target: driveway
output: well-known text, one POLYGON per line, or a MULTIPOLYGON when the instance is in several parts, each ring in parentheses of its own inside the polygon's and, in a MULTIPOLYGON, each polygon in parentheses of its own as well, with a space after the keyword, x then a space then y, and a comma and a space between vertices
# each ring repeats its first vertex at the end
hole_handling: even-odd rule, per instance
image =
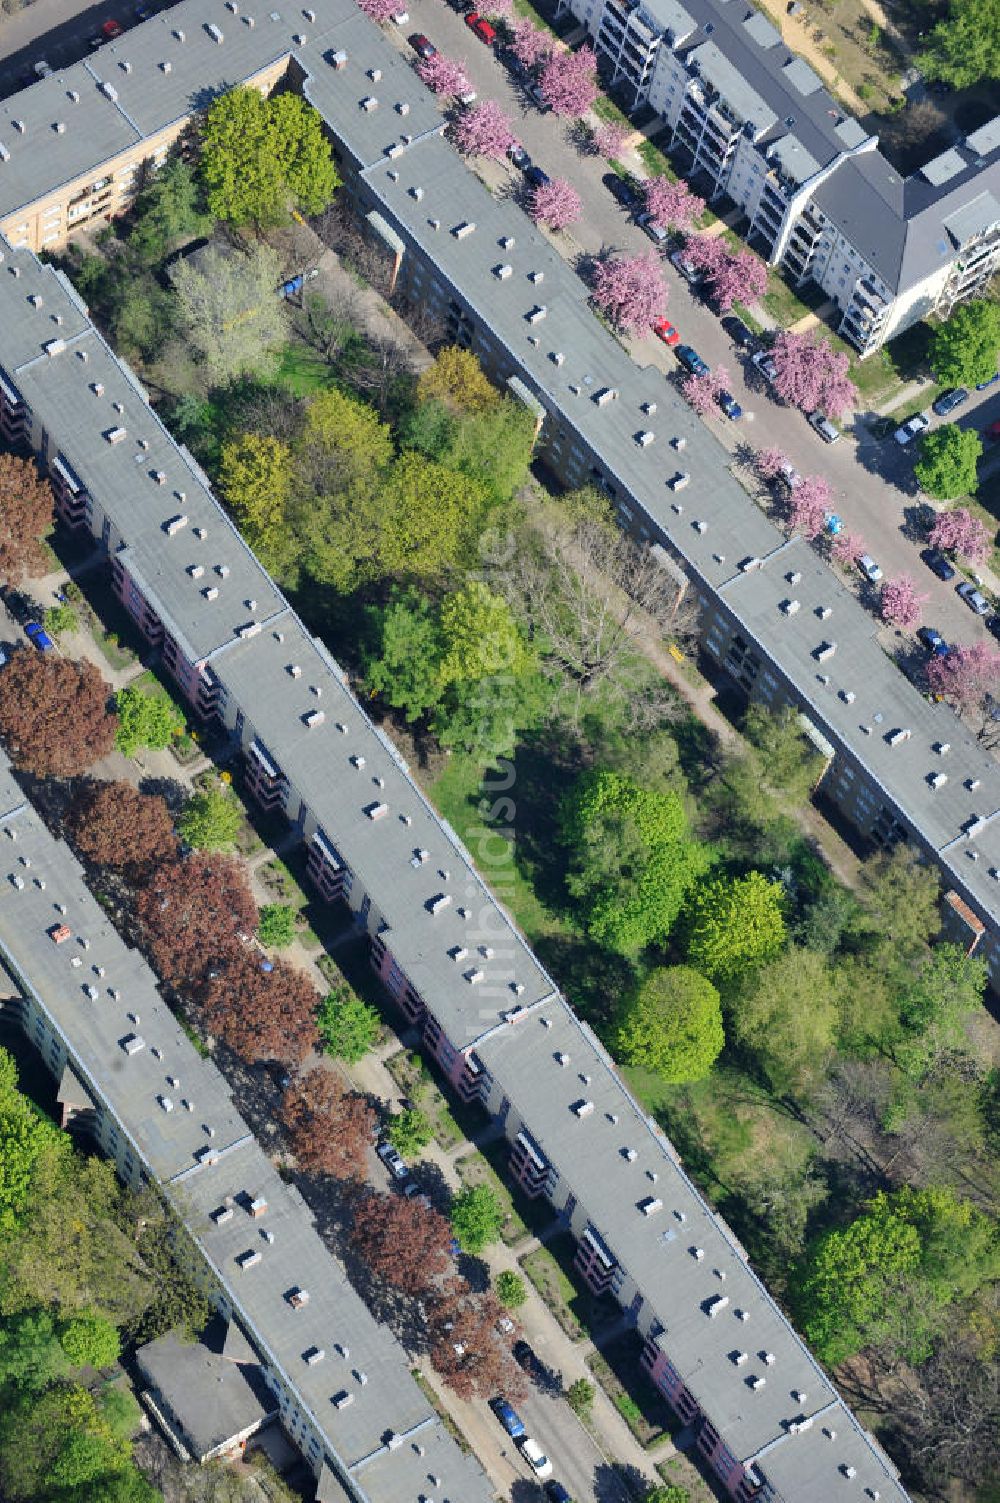
MULTIPOLYGON (((919 499, 913 473, 915 448, 902 449, 891 439, 876 441, 860 416, 839 444, 825 445, 800 413, 773 400, 747 360, 745 365, 715 316, 665 260, 664 271, 670 294, 667 310, 685 342, 692 344, 711 365, 723 364, 732 374, 731 390, 752 419, 736 427, 720 417, 715 430, 731 449, 741 440, 759 447, 779 446, 802 474, 824 474, 832 483, 837 510, 850 531, 859 533, 888 576, 909 572, 928 598, 924 615, 952 642, 969 642, 985 636, 985 628, 954 594, 954 588, 935 578, 918 557, 925 540, 914 523, 919 499)), ((406 35, 421 30, 445 54, 465 60, 470 81, 481 99, 496 98, 512 118, 517 135, 533 159, 551 175, 568 178, 582 196, 585 211, 570 233, 551 238, 568 258, 580 251, 595 253, 607 246, 636 255, 650 251, 650 241, 612 198, 601 179, 609 169, 603 158, 582 156, 571 139, 572 122, 540 114, 490 48, 482 44, 444 0, 411 0, 406 35)), ((1000 415, 1000 388, 973 395, 957 416, 962 425, 984 427, 1000 415)), ((636 361, 671 373, 677 368, 673 357, 650 336, 632 346, 636 361)), ((479 161, 476 168, 495 191, 521 187, 520 175, 508 166, 479 161)), ((405 36, 389 29, 402 54, 413 57, 405 36)), ((919 397, 898 409, 901 419, 919 407, 919 397)), ((642 171, 634 153, 625 153, 626 166, 642 171)))

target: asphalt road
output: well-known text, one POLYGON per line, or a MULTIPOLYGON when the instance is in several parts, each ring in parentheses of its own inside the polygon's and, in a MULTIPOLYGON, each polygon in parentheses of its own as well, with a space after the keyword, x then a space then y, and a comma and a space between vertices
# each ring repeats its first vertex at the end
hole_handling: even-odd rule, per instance
MULTIPOLYGON (((4 16, 0 24, 0 98, 5 98, 34 80, 33 65, 42 59, 55 69, 75 63, 89 54, 88 40, 98 33, 103 22, 115 18, 126 28, 135 23, 136 0, 124 0, 120 3, 87 4, 77 0, 37 0, 12 16, 4 16)), ((169 8, 160 0, 149 0, 147 7, 151 12, 169 8)))
MULTIPOLYGON (((630 1497, 618 1475, 608 1465, 589 1434, 576 1418, 564 1398, 530 1383, 528 1395, 515 1406, 531 1437, 535 1439, 553 1464, 553 1477, 564 1485, 577 1503, 592 1499, 597 1503, 631 1503, 630 1497)), ((518 1503, 527 1503, 532 1496, 544 1500, 541 1484, 536 1485, 521 1498, 521 1489, 517 1490, 518 1503)), ((521 1471, 530 1476, 528 1465, 518 1456, 516 1463, 521 1471)), ((544 1359, 542 1344, 537 1342, 538 1353, 544 1359)), ((517 1451, 511 1441, 507 1452, 517 1451)))
MULTIPOLYGON (((809 427, 803 415, 773 400, 755 370, 740 355, 713 314, 665 259, 664 270, 670 293, 667 311, 685 342, 692 344, 713 367, 722 363, 732 375, 731 389, 749 417, 736 427, 721 415, 710 420, 731 448, 740 438, 758 447, 779 446, 802 474, 824 474, 833 484, 834 506, 850 531, 859 533, 887 576, 908 572, 928 596, 923 619, 937 626, 949 641, 968 642, 985 635, 985 627, 954 593, 954 587, 936 579, 918 557, 925 540, 917 526, 918 491, 913 475, 914 445, 903 449, 890 438, 876 441, 861 417, 836 445, 826 445, 809 427)), ((387 28, 404 54, 413 55, 405 39, 416 30, 425 33, 443 53, 466 61, 468 76, 480 99, 496 98, 509 114, 520 139, 534 161, 551 175, 568 178, 582 195, 585 213, 569 232, 582 250, 593 254, 605 246, 635 254, 650 251, 650 241, 611 196, 601 180, 608 169, 603 159, 582 156, 571 138, 572 124, 539 112, 492 51, 477 38, 444 0, 408 0, 410 22, 400 32, 387 28)), ((954 418, 964 426, 983 428, 1000 417, 1000 386, 973 394, 954 418)), ((651 337, 642 346, 640 358, 670 373, 676 367, 672 355, 651 337)), ((916 409, 915 404, 899 409, 900 421, 916 409)), ((516 186, 520 177, 511 167, 509 176, 516 186)))

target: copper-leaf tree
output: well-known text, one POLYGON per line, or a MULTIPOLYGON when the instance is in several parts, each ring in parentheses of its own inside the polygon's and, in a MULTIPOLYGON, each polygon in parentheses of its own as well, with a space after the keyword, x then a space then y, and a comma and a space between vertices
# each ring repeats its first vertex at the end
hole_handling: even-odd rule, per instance
POLYGON ((501 1393, 511 1400, 521 1398, 525 1390, 524 1378, 514 1361, 508 1344, 497 1328, 497 1322, 502 1312, 499 1302, 491 1292, 481 1294, 474 1292, 464 1279, 456 1278, 438 1295, 428 1302, 431 1362, 444 1381, 464 1400, 479 1399, 501 1393))
POLYGON ((200 989, 210 978, 209 974, 235 962, 241 956, 257 926, 258 912, 242 866, 231 856, 195 852, 180 861, 165 863, 155 869, 137 897, 137 911, 152 963, 163 980, 174 987, 200 989))
POLYGON ((17 767, 36 776, 70 777, 82 773, 113 749, 118 720, 110 708, 112 689, 94 665, 24 648, 14 652, 3 672, 0 699, 0 736, 17 767))
POLYGON ((375 1120, 374 1110, 363 1094, 346 1090, 339 1076, 332 1069, 314 1068, 292 1081, 284 1095, 280 1115, 298 1164, 305 1172, 326 1174, 341 1180, 358 1180, 364 1178, 366 1167, 366 1147, 370 1142, 375 1120))
POLYGON ((53 498, 50 484, 40 479, 34 462, 8 453, 0 453, 0 584, 16 584, 27 575, 41 575, 47 571, 46 557, 39 540, 51 527, 53 515, 53 498))
POLYGON ((249 1063, 274 1059, 298 1066, 318 1042, 314 1016, 319 997, 307 973, 282 959, 269 960, 258 949, 247 947, 208 977, 201 998, 204 1020, 209 1030, 249 1063))
POLYGON ((168 807, 162 796, 143 793, 127 782, 86 780, 78 790, 65 819, 66 832, 77 852, 86 860, 137 878, 159 863, 176 858, 178 845, 168 807))
POLYGON ((374 1276, 407 1294, 415 1296, 425 1294, 432 1289, 435 1280, 449 1268, 451 1231, 448 1221, 439 1213, 416 1200, 394 1195, 369 1194, 355 1206, 351 1241, 352 1247, 374 1276))

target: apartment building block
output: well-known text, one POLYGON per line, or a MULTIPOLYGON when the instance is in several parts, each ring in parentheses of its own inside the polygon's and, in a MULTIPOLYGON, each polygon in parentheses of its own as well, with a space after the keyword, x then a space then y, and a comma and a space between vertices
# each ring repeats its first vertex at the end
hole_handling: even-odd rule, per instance
POLYGON ((1000 118, 974 130, 904 180, 889 163, 870 134, 829 93, 811 66, 790 51, 774 25, 757 9, 725 0, 567 0, 564 6, 590 30, 603 71, 611 82, 624 84, 636 105, 648 105, 661 116, 690 176, 706 186, 710 200, 725 194, 749 217, 748 241, 773 265, 781 265, 795 281, 814 280, 837 306, 837 330, 865 356, 931 311, 947 315, 958 301, 981 294, 1000 265, 1000 118))

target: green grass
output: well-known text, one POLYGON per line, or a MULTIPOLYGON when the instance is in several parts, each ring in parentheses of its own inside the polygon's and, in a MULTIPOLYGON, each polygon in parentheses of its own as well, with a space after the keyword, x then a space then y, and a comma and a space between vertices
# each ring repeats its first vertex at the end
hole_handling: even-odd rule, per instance
POLYGON ((782 328, 786 328, 808 315, 812 310, 773 267, 769 272, 768 281, 768 289, 761 300, 762 305, 767 312, 782 328))
POLYGON ((633 1332, 612 1342, 601 1352, 596 1352, 587 1358, 587 1364, 594 1378, 610 1399, 639 1443, 647 1449, 659 1444, 677 1423, 666 1401, 640 1369, 638 1361, 640 1343, 633 1332))
POLYGON ((643 139, 636 148, 637 152, 650 175, 663 175, 673 182, 678 180, 678 174, 663 151, 647 139, 643 139))
POLYGON ((755 333, 760 334, 764 332, 764 326, 753 315, 746 306, 738 301, 733 303, 733 312, 755 333))
POLYGON ((289 389, 297 396, 308 396, 326 388, 332 384, 334 377, 333 368, 315 351, 302 344, 290 344, 283 350, 277 374, 276 381, 289 389))
POLYGON ((540 29, 548 32, 554 36, 559 35, 554 28, 528 0, 513 0, 513 6, 515 14, 520 17, 529 19, 540 29))
POLYGON ((620 125, 630 131, 634 129, 632 123, 620 108, 609 98, 605 95, 599 93, 593 106, 593 111, 603 122, 620 125))
POLYGON ((458 1146, 465 1134, 455 1117, 445 1096, 434 1081, 428 1066, 418 1054, 400 1050, 387 1061, 386 1067, 404 1095, 409 1098, 415 1107, 424 1112, 430 1122, 434 1139, 445 1153, 458 1146))
POLYGON ((573 1341, 580 1341, 586 1332, 573 1312, 571 1306, 577 1295, 577 1289, 563 1271, 558 1261, 546 1247, 540 1247, 518 1260, 525 1275, 535 1287, 563 1331, 573 1341))
POLYGON ((481 1153, 475 1151, 455 1160, 455 1168, 464 1188, 473 1188, 484 1183, 491 1189, 504 1212, 505 1218, 500 1237, 507 1246, 515 1246, 526 1237, 528 1230, 526 1224, 516 1211, 510 1189, 499 1177, 481 1153))

